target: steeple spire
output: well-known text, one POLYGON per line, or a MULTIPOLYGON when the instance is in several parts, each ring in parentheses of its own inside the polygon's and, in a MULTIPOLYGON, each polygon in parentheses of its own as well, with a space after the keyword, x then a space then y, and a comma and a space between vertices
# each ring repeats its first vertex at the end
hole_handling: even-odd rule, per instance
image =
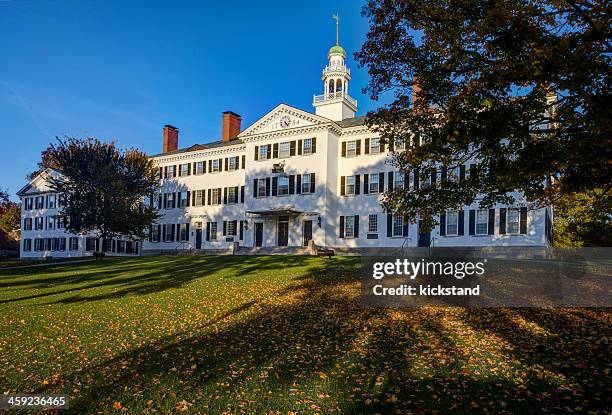
POLYGON ((336 46, 340 45, 339 44, 339 18, 338 13, 332 15, 332 20, 333 18, 336 22, 336 46))

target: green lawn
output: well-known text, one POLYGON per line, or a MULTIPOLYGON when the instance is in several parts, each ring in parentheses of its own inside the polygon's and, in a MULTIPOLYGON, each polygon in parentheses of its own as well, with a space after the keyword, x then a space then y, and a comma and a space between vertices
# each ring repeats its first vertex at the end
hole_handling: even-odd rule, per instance
POLYGON ((318 413, 373 414, 453 412, 462 413, 547 412, 610 413, 612 396, 609 344, 612 315, 609 309, 465 309, 461 308, 363 309, 359 302, 358 257, 340 257, 328 261, 310 257, 243 257, 185 256, 138 258, 0 271, 0 393, 70 393, 72 413, 111 413, 314 414, 318 413))

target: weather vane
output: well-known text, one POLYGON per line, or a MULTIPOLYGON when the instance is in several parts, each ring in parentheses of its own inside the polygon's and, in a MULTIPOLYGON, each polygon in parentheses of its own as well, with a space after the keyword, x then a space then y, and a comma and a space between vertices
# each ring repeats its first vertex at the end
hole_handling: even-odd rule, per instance
POLYGON ((333 18, 336 22, 336 43, 337 47, 339 45, 338 38, 338 32, 339 18, 338 13, 332 15, 332 20, 333 18))

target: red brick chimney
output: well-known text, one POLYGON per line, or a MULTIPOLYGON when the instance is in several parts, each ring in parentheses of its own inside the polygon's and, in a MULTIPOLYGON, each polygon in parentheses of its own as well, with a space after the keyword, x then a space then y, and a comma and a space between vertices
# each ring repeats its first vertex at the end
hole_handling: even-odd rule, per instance
POLYGON ((179 130, 175 127, 171 125, 165 125, 164 128, 163 152, 164 153, 178 150, 178 136, 179 130))
POLYGON ((238 135, 241 131, 241 116, 231 111, 226 111, 222 113, 222 142, 228 142, 237 138, 238 135))

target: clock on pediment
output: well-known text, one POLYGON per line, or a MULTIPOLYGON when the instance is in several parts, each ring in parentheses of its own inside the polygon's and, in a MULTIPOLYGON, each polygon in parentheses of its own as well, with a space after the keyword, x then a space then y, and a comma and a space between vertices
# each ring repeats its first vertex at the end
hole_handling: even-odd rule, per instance
POLYGON ((279 123, 282 129, 283 128, 288 128, 291 124, 291 117, 287 116, 289 115, 285 115, 280 119, 279 123))

